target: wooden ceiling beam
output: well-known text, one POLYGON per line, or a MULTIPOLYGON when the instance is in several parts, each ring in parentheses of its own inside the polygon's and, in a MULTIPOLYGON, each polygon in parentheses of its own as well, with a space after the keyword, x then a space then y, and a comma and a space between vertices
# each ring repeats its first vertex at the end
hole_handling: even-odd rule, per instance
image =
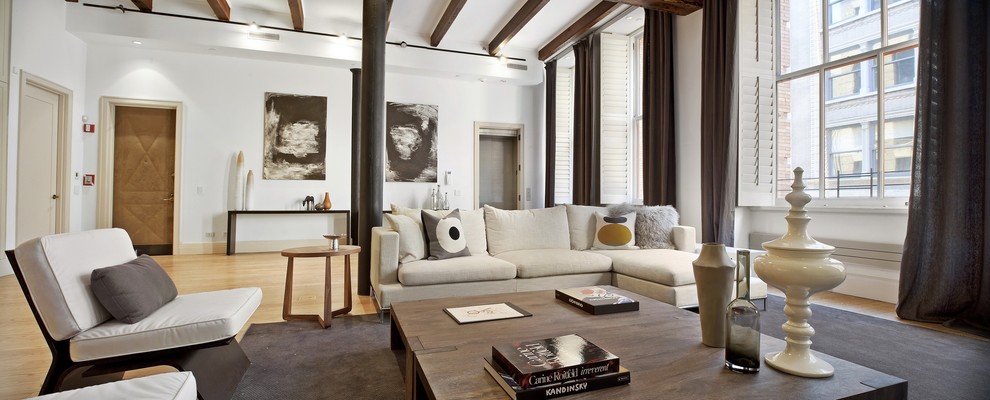
POLYGON ((230 20, 230 7, 226 0, 206 0, 219 20, 228 21, 230 20))
POLYGON ((303 9, 302 0, 288 0, 288 4, 292 21, 293 27, 296 31, 304 31, 304 13, 303 9))
POLYGON ((583 36, 592 30, 596 24, 606 17, 622 4, 611 1, 602 1, 592 9, 586 13, 539 50, 538 55, 539 60, 544 61, 557 52, 573 39, 583 36))
POLYGON ((393 0, 386 0, 386 16, 385 33, 387 37, 387 35, 390 25, 391 20, 391 16, 390 16, 393 3, 393 0))
POLYGON ((498 55, 507 43, 550 1, 548 0, 528 0, 520 9, 499 32, 489 44, 488 51, 490 55, 498 55))
POLYGON ((146 11, 148 12, 152 11, 153 7, 153 0, 132 0, 136 7, 142 11, 146 11))
POLYGON ((660 11, 682 16, 685 16, 703 8, 704 0, 614 0, 622 3, 660 11))
POLYGON ((467 0, 450 0, 444 12, 432 34, 430 44, 434 47, 438 46, 465 4, 467 0))

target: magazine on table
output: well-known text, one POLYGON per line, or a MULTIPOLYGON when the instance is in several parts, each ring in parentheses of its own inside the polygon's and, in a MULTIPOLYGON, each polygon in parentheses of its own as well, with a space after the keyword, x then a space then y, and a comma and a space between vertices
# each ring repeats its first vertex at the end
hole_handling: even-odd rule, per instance
POLYGON ((621 295, 601 287, 593 286, 591 287, 583 287, 564 289, 559 289, 554 292, 556 298, 594 315, 622 312, 639 310, 639 302, 626 296, 621 295))
POLYGON ((487 304, 462 307, 443 308, 444 311, 459 324, 464 324, 496 320, 527 317, 532 316, 532 314, 513 304, 508 302, 504 303, 487 304))

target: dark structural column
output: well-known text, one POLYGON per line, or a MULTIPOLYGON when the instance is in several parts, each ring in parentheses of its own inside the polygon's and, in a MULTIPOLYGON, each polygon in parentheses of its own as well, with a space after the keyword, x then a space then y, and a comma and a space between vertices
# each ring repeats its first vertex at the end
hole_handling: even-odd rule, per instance
POLYGON ((734 199, 736 194, 727 189, 727 180, 736 178, 728 172, 731 147, 732 111, 732 91, 734 75, 736 16, 736 1, 710 1, 705 3, 703 15, 702 60, 701 156, 702 224, 702 237, 704 242, 718 242, 732 246, 733 227, 732 210, 727 210, 726 199, 730 196, 734 199))
POLYGON ((646 9, 645 14, 643 70, 650 72, 644 74, 642 97, 643 115, 643 173, 644 205, 667 205, 676 206, 676 172, 674 88, 673 35, 673 16, 668 13, 646 9))
POLYGON ((556 115, 557 111, 556 102, 556 85, 557 63, 556 59, 545 63, 546 78, 545 76, 546 120, 546 127, 545 194, 545 207, 553 207, 555 203, 554 192, 555 194, 555 180, 556 122, 556 115))
POLYGON ((990 129, 990 48, 990 5, 983 1, 946 1, 922 0, 920 11, 917 105, 912 175, 907 230, 900 273, 897 313, 901 318, 939 323, 986 336, 990 336, 990 206, 990 154, 987 136, 990 129))
POLYGON ((360 111, 361 69, 357 68, 349 69, 352 73, 352 114, 351 169, 351 214, 349 231, 353 237, 347 239, 354 245, 361 245, 358 240, 358 236, 360 223, 359 219, 360 185, 360 153, 360 140, 361 136, 360 127, 360 111))
POLYGON ((385 29, 387 17, 387 4, 380 0, 363 0, 363 23, 360 128, 361 132, 360 145, 359 220, 359 242, 363 247, 359 257, 358 295, 370 295, 371 229, 382 225, 384 131, 384 87, 385 29))

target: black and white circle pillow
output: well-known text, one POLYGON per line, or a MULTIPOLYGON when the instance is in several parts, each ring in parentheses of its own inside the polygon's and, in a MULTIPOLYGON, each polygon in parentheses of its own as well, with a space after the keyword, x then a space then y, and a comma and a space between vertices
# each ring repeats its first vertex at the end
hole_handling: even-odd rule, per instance
POLYGON ((444 259, 470 255, 465 236, 465 231, 460 219, 459 210, 455 209, 449 213, 446 217, 441 217, 422 212, 422 219, 429 243, 429 259, 444 259))

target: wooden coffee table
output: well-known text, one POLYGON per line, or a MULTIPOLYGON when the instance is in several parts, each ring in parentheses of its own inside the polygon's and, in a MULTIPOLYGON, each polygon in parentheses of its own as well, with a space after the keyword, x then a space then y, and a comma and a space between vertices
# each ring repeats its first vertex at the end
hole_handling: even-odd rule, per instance
MULTIPOLYGON (((907 397, 907 381, 847 361, 815 352, 835 367, 835 376, 822 379, 803 378, 782 373, 763 363, 759 373, 746 375, 730 372, 724 368, 724 349, 706 347, 701 343, 700 320, 696 314, 624 290, 609 288, 641 302, 639 311, 601 315, 592 315, 555 299, 553 291, 541 291, 392 303, 392 348, 406 350, 406 398, 452 399, 509 398, 483 368, 483 356, 490 355, 492 344, 524 339, 537 339, 576 333, 620 357, 622 365, 631 371, 632 379, 628 385, 574 395, 567 398, 676 399, 775 399, 898 399, 907 397), (443 312, 443 308, 495 303, 510 302, 532 313, 531 317, 459 325, 443 312)), ((760 353, 782 350, 785 343, 781 340, 763 334, 760 353)), ((823 335, 842 326, 818 326, 819 334, 823 335)), ((762 327, 766 330, 780 327, 762 327)))
POLYGON ((280 255, 288 258, 287 265, 282 316, 284 320, 315 320, 324 328, 330 327, 333 316, 349 313, 352 309, 350 263, 350 255, 360 253, 360 246, 348 245, 340 245, 338 249, 331 249, 327 246, 300 247, 283 250, 280 255), (316 314, 291 314, 292 302, 292 292, 294 261, 295 257, 325 257, 324 305, 322 315, 316 314), (336 256, 344 256, 344 306, 337 310, 331 310, 331 259, 336 256))

